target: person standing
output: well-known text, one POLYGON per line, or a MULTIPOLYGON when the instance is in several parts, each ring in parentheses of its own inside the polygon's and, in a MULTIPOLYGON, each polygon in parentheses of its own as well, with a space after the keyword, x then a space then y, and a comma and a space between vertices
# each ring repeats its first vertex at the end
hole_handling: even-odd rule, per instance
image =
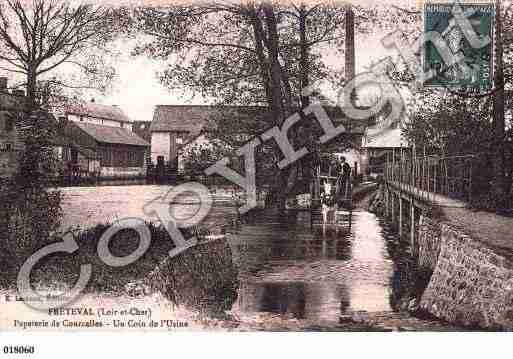
POLYGON ((343 200, 347 198, 348 190, 349 183, 351 175, 351 168, 344 157, 340 157, 340 162, 338 168, 339 172, 337 180, 336 193, 336 200, 340 207, 343 204, 343 200))

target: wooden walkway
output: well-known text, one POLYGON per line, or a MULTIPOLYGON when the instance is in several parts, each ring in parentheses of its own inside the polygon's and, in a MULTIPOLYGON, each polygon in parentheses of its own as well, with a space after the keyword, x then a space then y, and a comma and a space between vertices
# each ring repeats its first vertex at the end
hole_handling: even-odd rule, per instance
POLYGON ((505 257, 513 260, 513 218, 509 218, 492 213, 470 209, 466 202, 461 201, 449 198, 445 196, 421 190, 413 186, 395 181, 387 181, 389 187, 397 193, 412 197, 419 201, 439 208, 440 221, 441 220, 454 226, 470 236, 475 240, 480 242, 484 246, 505 257))
POLYGON ((428 192, 415 187, 411 185, 402 183, 395 181, 388 181, 388 184, 398 191, 414 197, 414 198, 418 200, 427 202, 433 205, 438 207, 461 208, 465 208, 468 206, 465 202, 457 200, 438 194, 432 192, 428 192))

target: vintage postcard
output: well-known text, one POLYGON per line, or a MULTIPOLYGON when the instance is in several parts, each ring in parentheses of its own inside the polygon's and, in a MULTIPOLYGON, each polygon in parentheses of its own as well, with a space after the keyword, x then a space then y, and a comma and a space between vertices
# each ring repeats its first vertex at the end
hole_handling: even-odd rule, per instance
POLYGON ((80 333, 158 333, 223 332, 428 332, 513 331, 513 10, 511 1, 386 0, 322 1, 190 1, 0 0, 0 355, 36 354, 37 349, 28 342, 2 341, 1 334, 18 333, 25 335, 80 333))

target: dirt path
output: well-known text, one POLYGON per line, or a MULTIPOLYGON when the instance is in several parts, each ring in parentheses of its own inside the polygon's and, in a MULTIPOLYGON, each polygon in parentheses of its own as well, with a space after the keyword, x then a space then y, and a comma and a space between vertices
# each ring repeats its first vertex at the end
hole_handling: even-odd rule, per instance
POLYGON ((478 211, 474 211, 464 208, 441 208, 445 220, 456 226, 476 240, 480 241, 487 247, 508 258, 513 259, 513 218, 509 218, 497 215, 493 213, 478 211))

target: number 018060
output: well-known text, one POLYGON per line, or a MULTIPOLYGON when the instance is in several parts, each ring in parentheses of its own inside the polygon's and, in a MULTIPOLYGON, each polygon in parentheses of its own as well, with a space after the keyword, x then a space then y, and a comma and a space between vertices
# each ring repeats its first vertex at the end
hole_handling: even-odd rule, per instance
POLYGON ((19 346, 13 345, 9 345, 7 346, 3 346, 3 353, 6 354, 34 354, 35 351, 34 346, 25 346, 21 345, 19 346))

